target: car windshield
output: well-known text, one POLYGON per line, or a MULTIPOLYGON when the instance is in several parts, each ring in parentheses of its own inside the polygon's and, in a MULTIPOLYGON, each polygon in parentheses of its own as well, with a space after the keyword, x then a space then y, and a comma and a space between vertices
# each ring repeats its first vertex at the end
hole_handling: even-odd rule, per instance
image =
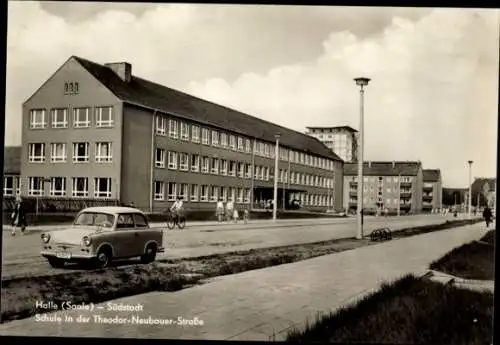
POLYGON ((114 216, 110 214, 105 213, 93 212, 84 212, 80 214, 75 220, 74 225, 93 226, 100 226, 108 228, 112 228, 114 221, 114 216))

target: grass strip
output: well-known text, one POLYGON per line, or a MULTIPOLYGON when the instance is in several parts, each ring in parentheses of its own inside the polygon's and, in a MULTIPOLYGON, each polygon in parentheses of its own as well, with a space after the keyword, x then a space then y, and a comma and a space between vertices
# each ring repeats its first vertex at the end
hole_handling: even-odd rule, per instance
POLYGON ((494 242, 495 230, 491 230, 479 241, 474 241, 463 245, 452 250, 439 259, 430 264, 430 269, 442 272, 466 279, 485 280, 494 280, 495 275, 494 268, 494 242))
MULTIPOLYGON (((381 242, 372 242, 367 238, 360 240, 353 238, 347 238, 304 244, 246 250, 184 259, 160 260, 152 264, 92 271, 70 272, 56 275, 16 278, 3 280, 1 294, 2 299, 1 322, 26 318, 47 311, 34 308, 36 301, 51 301, 59 304, 66 300, 74 304, 84 303, 99 303, 119 298, 155 291, 176 291, 198 283, 203 279, 232 274, 294 262, 353 249, 369 245, 379 244, 381 242)), ((476 221, 458 220, 435 225, 404 229, 393 232, 394 239, 471 224, 476 221)))
POLYGON ((303 343, 317 342, 322 343, 388 343, 411 344, 488 344, 492 342, 493 330, 492 320, 493 316, 493 293, 477 292, 445 285, 409 275, 391 284, 384 284, 379 291, 366 297, 356 304, 322 316, 318 315, 315 322, 307 325, 303 330, 293 329, 287 334, 287 341, 303 343))

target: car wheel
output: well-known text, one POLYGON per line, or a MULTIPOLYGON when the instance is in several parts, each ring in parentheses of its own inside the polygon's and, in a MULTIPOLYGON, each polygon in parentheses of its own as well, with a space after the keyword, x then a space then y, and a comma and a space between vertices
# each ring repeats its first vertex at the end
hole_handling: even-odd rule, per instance
POLYGON ((48 261, 50 265, 54 268, 63 268, 65 265, 65 261, 57 258, 48 258, 48 261))
POLYGON ((101 248, 97 254, 96 261, 97 266, 100 268, 104 268, 108 267, 110 263, 112 258, 111 254, 111 250, 108 248, 101 248))
POLYGON ((141 259, 142 263, 147 264, 155 261, 157 250, 156 245, 152 244, 151 244, 146 248, 146 252, 145 254, 141 256, 141 259))

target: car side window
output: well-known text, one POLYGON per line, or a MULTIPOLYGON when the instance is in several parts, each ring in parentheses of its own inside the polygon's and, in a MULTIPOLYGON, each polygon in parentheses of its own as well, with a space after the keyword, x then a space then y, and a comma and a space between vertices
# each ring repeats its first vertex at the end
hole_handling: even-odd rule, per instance
POLYGON ((141 214, 136 213, 134 216, 135 226, 138 228, 146 228, 148 227, 148 223, 145 217, 141 214))
POLYGON ((134 222, 131 214, 121 214, 118 216, 117 225, 117 229, 123 229, 134 228, 134 222))

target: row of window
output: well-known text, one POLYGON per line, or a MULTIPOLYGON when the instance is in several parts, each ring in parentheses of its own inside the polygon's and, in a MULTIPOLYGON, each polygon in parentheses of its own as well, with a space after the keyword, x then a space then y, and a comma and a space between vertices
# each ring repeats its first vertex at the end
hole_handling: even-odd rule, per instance
MULTIPOLYGON (((411 201, 402 199, 401 199, 398 204, 398 199, 396 198, 392 199, 388 198, 386 200, 386 205, 407 205, 411 204, 411 201)), ((377 198, 379 199, 365 197, 363 200, 363 204, 368 204, 383 203, 383 199, 381 198, 377 198)), ((349 199, 349 203, 357 203, 357 199, 352 197, 349 199)))
MULTIPOLYGON (((196 154, 181 153, 157 148, 155 156, 155 167, 159 168, 163 168, 167 167, 172 170, 176 170, 217 174, 225 176, 237 176, 241 178, 251 178, 252 174, 252 166, 251 164, 229 160, 203 156, 196 154)), ((290 172, 290 183, 306 185, 327 188, 333 187, 333 179, 320 176, 296 172, 290 172)), ((274 177, 274 173, 270 167, 257 165, 254 169, 254 179, 268 181, 274 177)), ((278 173, 278 182, 283 182, 288 183, 288 170, 280 169, 278 173)))
MULTIPOLYGON (((241 152, 252 153, 252 143, 251 139, 192 124, 174 119, 167 119, 165 116, 157 115, 156 120, 156 134, 162 136, 169 136, 170 138, 179 139, 216 147, 225 148, 241 152)), ((333 171, 334 167, 334 161, 300 152, 280 147, 279 152, 280 159, 285 161, 333 171)), ((275 145, 261 141, 255 140, 253 146, 253 152, 257 155, 264 157, 275 158, 275 145)))
MULTIPOLYGON (((162 181, 154 181, 154 200, 159 201, 174 201, 177 197, 181 197, 184 201, 199 202, 216 202, 220 199, 225 202, 230 201, 238 203, 250 203, 251 197, 251 189, 247 188, 241 188, 207 185, 203 185, 180 183, 170 182, 166 183, 162 181)), ((330 206, 333 201, 333 196, 329 195, 298 193, 292 193, 289 200, 297 199, 302 201, 303 205, 316 206, 330 206)))
MULTIPOLYGON (((97 142, 95 145, 95 161, 99 163, 109 163, 113 161, 113 146, 111 142, 97 142)), ((90 158, 90 154, 89 149, 91 145, 87 142, 76 142, 72 144, 72 162, 79 163, 89 162, 90 158)), ((42 163, 46 161, 46 148, 45 143, 28 143, 28 160, 32 163, 42 163)), ((50 161, 56 163, 58 162, 63 163, 67 161, 67 143, 50 143, 50 161)))
MULTIPOLYGON (((43 129, 48 127, 55 128, 68 128, 70 125, 68 117, 68 108, 54 108, 50 110, 50 119, 48 118, 46 109, 34 109, 30 110, 30 129, 43 129)), ((77 128, 87 128, 91 126, 92 111, 93 107, 84 107, 80 108, 73 108, 72 127, 77 128)), ((114 124, 114 115, 112 106, 102 106, 98 107, 95 107, 95 123, 96 127, 112 127, 114 124)))
MULTIPOLYGON (((93 191, 94 189, 93 198, 112 198, 112 178, 98 177, 93 179, 93 191)), ((71 183, 71 197, 89 197, 89 178, 85 177, 73 177, 70 179, 71 183)), ((51 177, 49 182, 49 196, 59 197, 63 197, 67 196, 66 182, 67 178, 63 177, 51 177)), ((41 177, 28 177, 28 196, 44 196, 45 192, 45 178, 41 177)))
MULTIPOLYGON (((408 188, 399 188, 399 190, 396 186, 396 188, 386 188, 386 192, 389 193, 412 193, 412 190, 408 188)), ((372 192, 374 191, 374 187, 373 185, 369 186, 365 184, 363 189, 365 193, 369 191, 372 192)), ((357 188, 355 186, 351 185, 349 191, 352 192, 357 192, 357 188)), ((380 196, 383 192, 383 188, 378 187, 378 193, 380 196)))
MULTIPOLYGON (((394 182, 392 183, 404 182, 408 182, 406 183, 412 182, 413 178, 408 176, 400 176, 401 180, 399 182, 399 177, 397 176, 388 176, 386 177, 385 178, 385 182, 389 183, 394 182)), ((363 179, 364 182, 372 182, 372 183, 376 181, 380 184, 384 181, 384 177, 380 176, 377 177, 373 176, 369 176, 371 177, 364 176, 363 179)), ((352 176, 351 179, 352 182, 357 182, 358 178, 357 176, 352 176)))

